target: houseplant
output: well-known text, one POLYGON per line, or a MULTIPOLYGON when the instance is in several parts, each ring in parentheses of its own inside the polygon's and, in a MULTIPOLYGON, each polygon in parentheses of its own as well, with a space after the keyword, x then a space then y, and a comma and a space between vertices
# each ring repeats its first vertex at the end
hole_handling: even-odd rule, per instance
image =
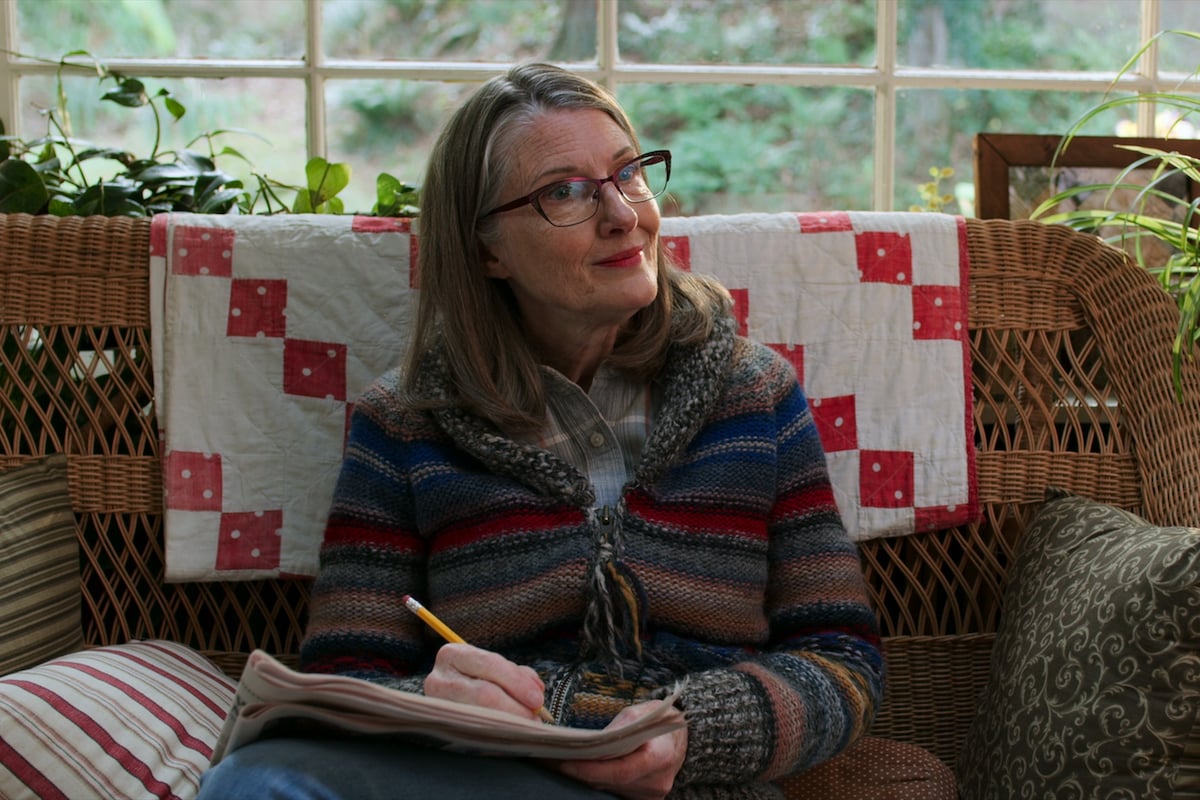
MULTIPOLYGON (((6 135, 0 120, 0 213, 149 216, 161 212, 230 213, 344 213, 346 209, 338 195, 350 182, 351 166, 314 157, 305 164, 303 185, 287 185, 252 170, 250 187, 218 166, 231 158, 250 163, 236 148, 222 142, 232 133, 248 132, 220 129, 204 132, 178 151, 161 148, 164 121, 181 119, 187 108, 165 88, 152 93, 140 79, 113 71, 85 51, 71 51, 57 62, 57 104, 44 112, 48 127, 44 136, 26 140, 6 135), (92 144, 74 133, 63 80, 64 72, 93 71, 103 92, 101 100, 124 108, 149 110, 153 134, 149 152, 138 155, 123 147, 92 144)), ((418 212, 418 190, 384 172, 376 180, 377 202, 369 213, 380 216, 412 216, 418 212)))
MULTIPOLYGON (((1138 159, 1115 175, 1111 182, 1077 185, 1053 194, 1031 213, 1033 218, 1096 233, 1130 253, 1137 263, 1155 275, 1164 289, 1175 298, 1181 311, 1173 349, 1173 376, 1177 395, 1181 390, 1181 372, 1184 358, 1191 359, 1200 336, 1200 212, 1200 158, 1158 148, 1117 145, 1141 155, 1138 159), (1074 200, 1092 194, 1104 199, 1100 208, 1071 207, 1074 200), (1149 174, 1149 180, 1136 181, 1131 178, 1139 170, 1149 174)), ((1086 123, 1106 112, 1147 103, 1171 109, 1173 115, 1164 134, 1169 137, 1200 121, 1200 95, 1195 93, 1200 66, 1175 91, 1106 97, 1076 121, 1061 140, 1056 153, 1061 154, 1086 123)), ((1165 36, 1181 36, 1200 42, 1200 33, 1168 29, 1151 38, 1120 69, 1117 78, 1131 71, 1145 52, 1165 36)))

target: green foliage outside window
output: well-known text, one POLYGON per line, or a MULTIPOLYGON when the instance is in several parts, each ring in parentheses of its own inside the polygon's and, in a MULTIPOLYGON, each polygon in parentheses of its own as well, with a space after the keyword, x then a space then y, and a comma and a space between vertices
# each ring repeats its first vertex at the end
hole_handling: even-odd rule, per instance
MULTIPOLYGON (((1131 2, 1107 0, 758 0, 618 0, 619 54, 624 64, 747 64, 868 66, 874 63, 876 2, 895 2, 899 14, 898 58, 904 66, 1084 70, 1105 68, 1104 53, 1126 54, 1136 47, 1137 25, 1131 2)), ((872 207, 875 110, 871 88, 756 87, 691 82, 676 84, 620 84, 617 91, 650 147, 670 147, 676 160, 671 192, 681 214, 737 208, 788 210, 872 207)), ((594 0, 327 0, 320 5, 326 57, 495 62, 531 58, 584 63, 594 61, 597 18, 594 0)), ((22 51, 53 59, 72 49, 86 49, 102 59, 116 56, 298 58, 303 54, 304 30, 299 0, 141 0, 125 3, 84 0, 17 0, 22 51), (254 18, 255 25, 229 23, 254 18)), ((1096 99, 1075 92, 925 89, 903 91, 897 98, 895 204, 902 208, 920 200, 916 190, 930 164, 952 165, 959 176, 970 176, 971 140, 978 131, 1049 132, 1063 130, 1096 99)), ((428 81, 330 81, 325 102, 329 110, 328 162, 354 164, 356 176, 389 173, 413 185, 420 182, 424 156, 448 110, 469 85, 428 81)), ((173 87, 178 97, 202 131, 246 126, 278 148, 253 156, 261 172, 301 184, 303 133, 294 125, 230 123, 231 115, 254 122, 256 103, 278 98, 250 97, 250 106, 223 113, 220 104, 239 102, 229 95, 189 96, 173 87)), ((354 178, 341 194, 348 209, 363 210, 376 202, 370 185, 354 178)), ((227 137, 240 152, 258 143, 227 137)), ((252 179, 235 163, 229 167, 247 186, 252 179)), ((1190 14, 1185 2, 1169 8, 1190 14)))

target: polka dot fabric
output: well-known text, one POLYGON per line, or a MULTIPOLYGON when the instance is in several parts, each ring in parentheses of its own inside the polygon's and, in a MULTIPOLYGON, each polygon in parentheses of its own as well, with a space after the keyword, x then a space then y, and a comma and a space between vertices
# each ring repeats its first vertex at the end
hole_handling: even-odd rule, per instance
POLYGON ((957 800, 958 795, 953 773, 944 763, 920 747, 878 737, 864 737, 837 757, 806 772, 790 776, 780 781, 780 786, 788 800, 957 800))

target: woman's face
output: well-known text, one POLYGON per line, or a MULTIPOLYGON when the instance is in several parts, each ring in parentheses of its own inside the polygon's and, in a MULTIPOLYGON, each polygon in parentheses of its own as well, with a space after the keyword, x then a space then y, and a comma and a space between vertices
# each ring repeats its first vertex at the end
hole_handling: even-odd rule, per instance
MULTIPOLYGON (((540 346, 562 346, 607 333, 612 335, 638 310, 650 304, 657 295, 657 239, 661 217, 655 200, 630 205, 611 182, 602 185, 598 210, 590 220, 568 227, 554 227, 530 204, 498 215, 498 238, 486 247, 485 268, 489 277, 507 280, 518 302, 527 334, 540 346)), ((554 181, 572 177, 601 178, 611 175, 639 154, 623 130, 605 112, 590 109, 551 112, 538 116, 515 141, 519 142, 499 197, 501 203, 521 197, 554 181)))

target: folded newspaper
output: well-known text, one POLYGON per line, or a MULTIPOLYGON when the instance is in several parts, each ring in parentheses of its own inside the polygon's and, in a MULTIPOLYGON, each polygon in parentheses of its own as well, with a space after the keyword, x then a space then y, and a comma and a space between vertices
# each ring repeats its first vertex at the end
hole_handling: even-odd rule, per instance
POLYGON ((682 690, 680 686, 654 711, 628 724, 596 730, 551 725, 485 708, 389 688, 346 676, 303 673, 291 669, 265 652, 257 649, 250 655, 238 686, 236 696, 212 754, 213 765, 230 752, 287 725, 313 726, 357 735, 394 735, 444 749, 483 755, 521 756, 552 759, 594 759, 625 755, 649 739, 683 726, 682 716, 670 713, 671 706, 682 690))

